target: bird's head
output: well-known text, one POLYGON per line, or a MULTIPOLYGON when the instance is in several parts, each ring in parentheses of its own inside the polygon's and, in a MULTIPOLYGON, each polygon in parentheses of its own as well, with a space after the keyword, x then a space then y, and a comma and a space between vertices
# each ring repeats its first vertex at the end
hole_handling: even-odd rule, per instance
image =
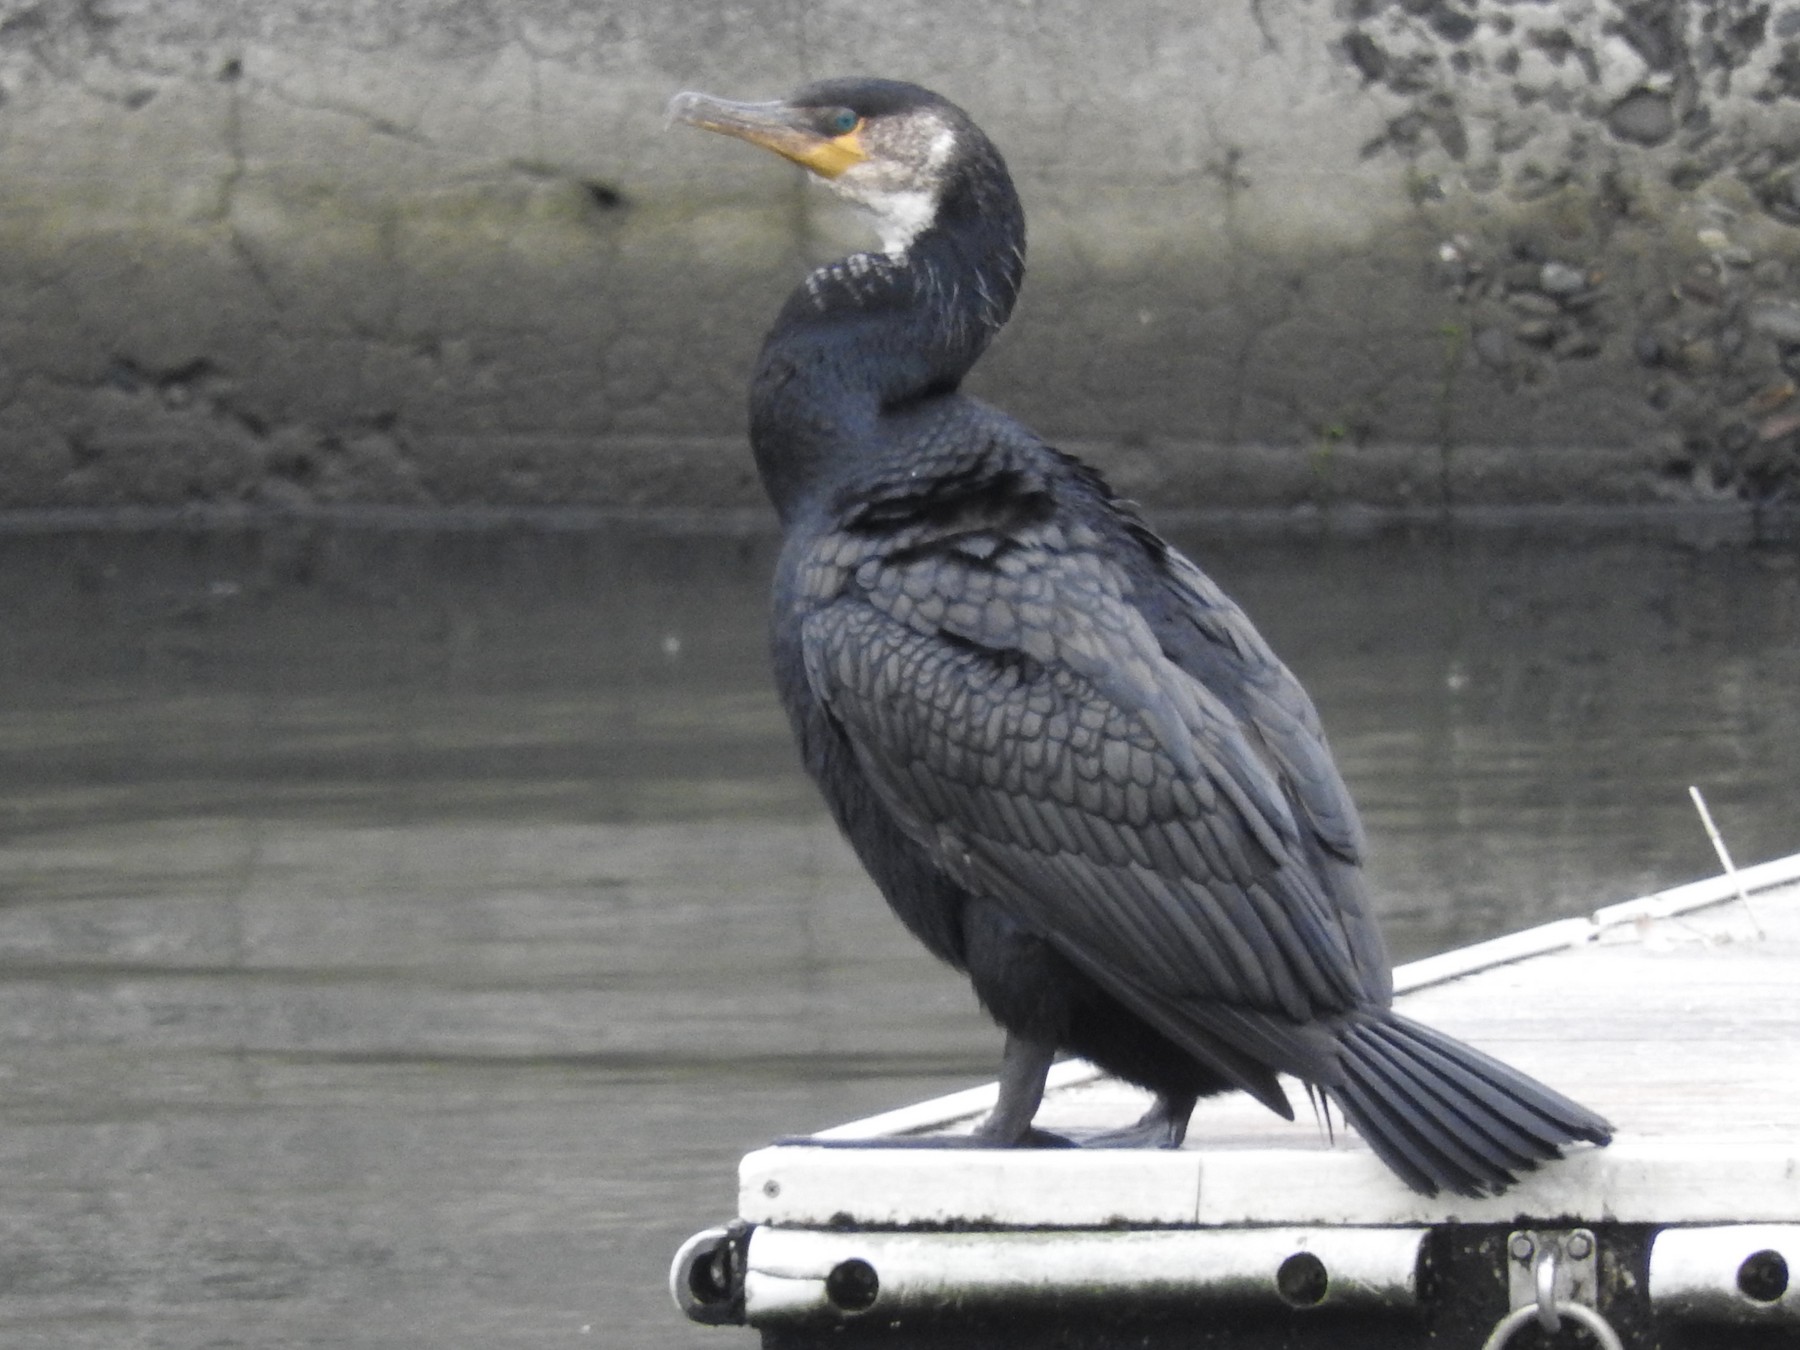
POLYGON ((914 238, 937 219, 948 196, 976 170, 1005 173, 990 143, 963 111, 943 98, 914 84, 871 78, 847 78, 813 83, 780 100, 757 103, 734 102, 688 91, 675 96, 668 107, 671 120, 737 137, 771 150, 805 167, 837 192, 873 211, 888 253, 903 253, 914 238))

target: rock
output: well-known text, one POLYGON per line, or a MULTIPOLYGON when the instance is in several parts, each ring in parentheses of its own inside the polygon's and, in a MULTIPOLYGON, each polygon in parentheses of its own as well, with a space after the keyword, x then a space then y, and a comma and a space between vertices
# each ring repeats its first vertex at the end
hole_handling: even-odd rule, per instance
POLYGON ((1502 272, 1501 279, 1509 292, 1527 292, 1536 289, 1541 272, 1541 264, 1528 261, 1510 263, 1502 272))
POLYGON ((1540 270, 1538 281, 1539 288, 1547 294, 1560 296, 1576 294, 1586 286, 1586 275, 1582 270, 1563 263, 1551 261, 1544 264, 1540 270))
POLYGON ((1800 343, 1800 302, 1777 298, 1762 298, 1749 305, 1746 317, 1751 330, 1774 338, 1782 343, 1800 343))
POLYGON ((1778 410, 1794 399, 1796 392, 1800 392, 1792 380, 1782 380, 1757 391, 1749 405, 1749 410, 1755 414, 1765 414, 1778 410))
POLYGON ((1682 191, 1692 191, 1706 181, 1714 171, 1712 167, 1698 160, 1684 160, 1670 169, 1668 177, 1671 185, 1682 191))
POLYGON ((1606 116, 1608 130, 1619 139, 1645 146, 1658 146, 1668 141, 1677 129, 1672 101, 1667 95, 1640 88, 1625 96, 1606 116))
POLYGON ((1524 291, 1511 294, 1507 299, 1510 306, 1521 313, 1542 318, 1547 318, 1560 313, 1560 306, 1550 297, 1531 291, 1524 291))
POLYGON ((1752 270, 1751 277, 1756 286, 1766 289, 1777 289, 1787 284, 1788 272, 1786 264, 1781 259, 1768 258, 1758 261, 1752 270))
POLYGON ((1765 146, 1750 153, 1739 165, 1739 174, 1747 180, 1756 180, 1766 177, 1780 167, 1781 159, 1777 150, 1773 147, 1765 146))
POLYGON ((1800 429, 1800 412, 1795 412, 1768 419, 1759 425, 1757 432, 1757 439, 1765 443, 1783 438, 1800 429))
POLYGON ((1510 338, 1504 329, 1494 326, 1484 326, 1475 331, 1472 342, 1476 355, 1484 364, 1497 369, 1503 369, 1510 363, 1511 347, 1510 338))
POLYGON ((1646 72, 1645 63, 1634 47, 1615 34, 1607 34, 1596 46, 1594 55, 1598 68, 1600 93, 1610 102, 1622 99, 1643 82, 1646 72))
POLYGON ((1646 4, 1627 8, 1616 31, 1654 71, 1674 70, 1683 55, 1684 43, 1680 28, 1682 17, 1672 6, 1646 4))
POLYGON ((1433 31, 1440 37, 1454 43, 1464 42, 1477 31, 1477 21, 1473 16, 1440 4, 1429 15, 1428 21, 1433 31))
POLYGON ((1352 30, 1343 38, 1343 48, 1346 56, 1362 75, 1367 83, 1380 83, 1386 76, 1390 64, 1385 51, 1365 33, 1359 30, 1352 30))
POLYGON ((1773 173, 1756 185, 1756 193, 1764 208, 1772 217, 1789 225, 1800 225, 1800 172, 1789 170, 1779 173, 1773 173))
POLYGON ((1676 364, 1684 373, 1695 376, 1710 374, 1718 368, 1720 358, 1716 344, 1710 339, 1702 337, 1685 343, 1676 354, 1676 364))
POLYGON ((1723 301, 1724 294, 1709 264, 1701 263, 1690 269, 1678 283, 1679 292, 1685 298, 1702 305, 1717 306, 1723 301))
POLYGON ((1561 360, 1578 360, 1591 359, 1599 355, 1602 349, 1602 342, 1596 334, 1580 329, 1561 334, 1552 344, 1552 355, 1561 360))

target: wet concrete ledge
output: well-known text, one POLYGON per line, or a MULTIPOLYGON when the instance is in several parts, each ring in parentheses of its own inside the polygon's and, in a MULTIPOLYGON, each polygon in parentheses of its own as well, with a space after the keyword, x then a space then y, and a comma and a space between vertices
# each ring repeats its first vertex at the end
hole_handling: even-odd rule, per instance
POLYGON ((1582 6, 1476 4, 1475 0, 1271 0, 1240 7, 1134 0, 1098 13, 1031 3, 962 9, 950 25, 919 1, 809 12, 803 26, 777 0, 704 0, 684 6, 400 0, 380 7, 173 1, 129 10, 43 2, 0 16, 0 503, 8 508, 181 504, 603 505, 736 511, 757 496, 740 445, 743 379, 768 317, 807 265, 862 238, 788 167, 725 142, 662 130, 663 102, 682 86, 760 97, 821 74, 864 70, 918 79, 963 101, 1005 149, 1032 218, 1032 273, 1018 317, 970 386, 1109 468, 1124 489, 1159 507, 1442 509, 1451 506, 1781 499, 1800 475, 1800 3, 1609 0, 1582 6))

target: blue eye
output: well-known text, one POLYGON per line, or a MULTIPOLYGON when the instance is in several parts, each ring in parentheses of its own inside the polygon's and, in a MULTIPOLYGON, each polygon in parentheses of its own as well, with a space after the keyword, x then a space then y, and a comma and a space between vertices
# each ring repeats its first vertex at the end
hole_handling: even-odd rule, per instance
POLYGON ((829 113, 826 118, 826 130, 833 136, 845 135, 856 129, 860 124, 862 119, 852 110, 847 108, 839 108, 829 113))

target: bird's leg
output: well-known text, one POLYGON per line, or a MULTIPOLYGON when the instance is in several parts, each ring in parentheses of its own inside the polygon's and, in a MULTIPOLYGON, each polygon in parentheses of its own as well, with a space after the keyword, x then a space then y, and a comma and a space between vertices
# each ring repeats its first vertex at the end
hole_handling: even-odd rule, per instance
POLYGON ((1062 1136, 1032 1128, 1032 1120, 1041 1102, 1048 1071, 1054 1058, 1056 1046, 1008 1033, 1003 1054, 996 1105, 983 1122, 970 1133, 885 1136, 862 1138, 791 1136, 776 1139, 776 1144, 844 1149, 1045 1148, 1071 1148, 1071 1142, 1062 1136))
POLYGON ((1185 1137, 1191 1113, 1196 1101, 1195 1095, 1190 1093, 1174 1094, 1159 1093, 1154 1104, 1136 1123, 1124 1128, 1078 1139, 1081 1147, 1118 1148, 1151 1147, 1167 1149, 1179 1149, 1185 1137))
POLYGON ((974 1133, 989 1145, 1003 1147, 1029 1146, 1033 1141, 1032 1121, 1041 1103, 1048 1072, 1054 1059, 1055 1045, 1037 1041, 1009 1032, 1006 1038, 999 1078, 997 1099, 994 1108, 974 1133))

